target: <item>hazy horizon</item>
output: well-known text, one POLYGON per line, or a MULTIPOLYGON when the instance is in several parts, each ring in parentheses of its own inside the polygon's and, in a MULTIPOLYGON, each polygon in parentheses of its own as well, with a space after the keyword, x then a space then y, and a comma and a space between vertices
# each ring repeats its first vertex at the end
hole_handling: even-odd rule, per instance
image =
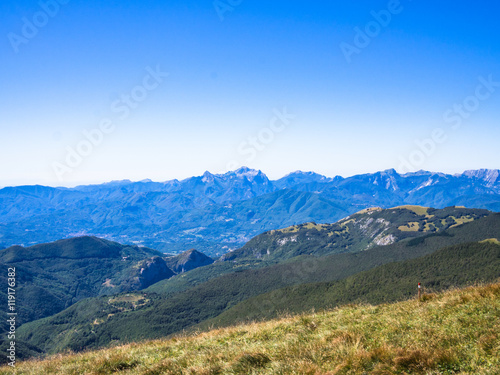
MULTIPOLYGON (((178 178, 167 179, 165 180, 153 180, 148 178, 140 180, 133 180, 128 178, 117 180, 110 180, 87 182, 79 183, 77 182, 70 184, 63 185, 55 183, 46 185, 37 183, 33 184, 5 185, 0 185, 0 189, 7 187, 34 186, 45 186, 59 188, 57 187, 66 188, 72 188, 80 186, 95 185, 100 185, 112 183, 129 181, 132 183, 145 182, 164 183, 176 180, 181 181, 194 177, 202 177, 204 173, 208 172, 214 175, 220 176, 226 174, 237 171, 233 170, 220 173, 214 173, 208 170, 201 173, 178 178)), ((333 178, 337 177, 348 178, 362 175, 373 174, 388 171, 394 169, 399 174, 404 176, 406 174, 410 175, 413 173, 423 172, 436 173, 440 173, 448 175, 461 175, 468 171, 491 170, 487 168, 477 168, 454 172, 433 171, 427 170, 420 170, 413 172, 402 173, 393 168, 389 168, 382 170, 370 172, 352 174, 350 175, 327 175, 313 171, 305 171, 299 170, 291 171, 283 175, 273 176, 259 169, 254 169, 250 168, 250 169, 259 171, 265 174, 270 181, 275 181, 294 173, 315 173, 327 178, 333 178)), ((244 168, 249 168, 245 166, 243 166, 237 169, 244 168)))

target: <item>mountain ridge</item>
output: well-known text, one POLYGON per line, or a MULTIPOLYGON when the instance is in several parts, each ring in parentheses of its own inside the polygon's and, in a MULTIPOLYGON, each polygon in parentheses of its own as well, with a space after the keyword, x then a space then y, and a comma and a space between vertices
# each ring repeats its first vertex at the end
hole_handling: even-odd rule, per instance
POLYGON ((393 169, 348 177, 328 177, 312 172, 293 172, 277 180, 271 180, 261 171, 244 167, 221 175, 209 173, 180 180, 172 180, 161 183, 148 181, 136 182, 121 181, 73 188, 56 188, 40 186, 25 186, 0 189, 0 248, 15 245, 27 246, 80 235, 92 235, 121 243, 138 244, 170 253, 178 253, 194 247, 211 256, 219 256, 228 251, 240 247, 251 238, 265 231, 279 227, 307 222, 330 223, 366 208, 374 206, 385 208, 408 204, 439 208, 450 206, 462 206, 500 211, 500 181, 498 169, 467 171, 455 175, 422 171, 400 175, 393 169))
MULTIPOLYGON (((17 306, 19 313, 18 324, 52 315, 85 298, 142 290, 160 281, 170 278, 176 274, 212 263, 214 261, 194 249, 170 258, 158 251, 142 247, 126 245, 90 236, 82 236, 29 247, 14 246, 0 251, 0 266, 17 268, 17 281, 19 285, 16 291, 19 299, 17 306)), ((7 283, 6 275, 0 275, 0 281, 7 283)), ((0 293, 6 299, 5 291, 0 293)))
POLYGON ((77 191, 94 187, 114 187, 123 185, 144 184, 151 184, 159 186, 163 185, 167 187, 207 176, 222 178, 226 178, 236 176, 240 177, 245 176, 253 176, 258 175, 263 176, 271 182, 277 182, 286 179, 290 177, 301 176, 323 181, 346 180, 362 176, 391 175, 397 175, 401 177, 406 178, 425 175, 436 175, 442 177, 473 177, 477 179, 491 181, 495 183, 500 183, 500 169, 490 169, 484 168, 480 169, 466 170, 464 172, 451 174, 440 172, 421 170, 414 172, 409 172, 401 174, 393 168, 388 169, 371 173, 357 174, 347 177, 337 175, 330 177, 311 171, 307 171, 297 170, 289 173, 280 178, 273 180, 269 179, 266 174, 259 170, 246 167, 241 168, 223 173, 214 174, 209 171, 205 171, 202 175, 189 177, 181 180, 176 179, 161 181, 154 181, 150 179, 145 179, 137 181, 133 181, 128 179, 120 180, 115 180, 101 183, 84 185, 78 185, 74 187, 54 186, 50 186, 39 184, 30 185, 4 186, 0 190, 31 188, 44 188, 60 190, 73 190, 77 191))
MULTIPOLYGON (((165 262, 157 262, 162 253, 151 249, 121 244, 94 237, 86 236, 60 240, 52 243, 36 245, 26 248, 18 246, 0 250, 0 265, 4 267, 13 267, 17 269, 17 281, 16 295, 19 314, 18 323, 24 322, 52 315, 85 298, 119 292, 136 290, 147 287, 165 278, 173 276, 173 272, 167 268, 165 262)), ((7 283, 6 275, 0 275, 0 281, 7 283)), ((6 298, 5 292, 1 292, 2 296, 6 298)))

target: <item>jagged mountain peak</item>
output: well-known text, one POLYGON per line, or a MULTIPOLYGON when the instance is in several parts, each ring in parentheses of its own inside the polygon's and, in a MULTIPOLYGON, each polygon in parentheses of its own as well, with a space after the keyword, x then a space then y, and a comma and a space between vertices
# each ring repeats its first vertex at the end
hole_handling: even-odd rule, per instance
POLYGON ((214 175, 208 171, 205 171, 203 175, 202 176, 202 182, 206 183, 210 183, 214 181, 214 175))
POLYGON ((256 178, 257 176, 262 177, 267 177, 262 171, 253 169, 244 166, 236 170, 231 173, 240 178, 246 177, 247 179, 252 180, 256 178))
POLYGON ((174 180, 169 180, 162 182, 163 185, 170 186, 178 185, 180 181, 177 179, 172 179, 174 180))
MULTIPOLYGON (((397 181, 401 176, 397 173, 395 169, 387 169, 389 170, 380 171, 372 174, 364 175, 368 177, 373 185, 383 186, 385 189, 395 191, 399 190, 399 186, 397 181)), ((363 175, 360 176, 363 177, 363 175)))
POLYGON ((278 180, 273 182, 277 187, 281 189, 286 188, 291 188, 298 185, 305 185, 313 183, 326 183, 340 180, 339 177, 331 178, 325 176, 312 171, 305 171, 298 170, 288 174, 278 180))
POLYGON ((382 174, 391 175, 395 175, 399 176, 399 175, 395 169, 393 168, 389 168, 391 169, 387 169, 380 172, 382 174))
POLYGON ((423 170, 419 170, 414 172, 409 172, 402 174, 399 175, 404 178, 408 178, 422 176, 428 176, 433 174, 435 173, 431 172, 423 170))
POLYGON ((132 181, 128 179, 123 179, 125 180, 113 180, 109 182, 102 184, 105 185, 111 186, 114 185, 120 185, 131 184, 132 182, 132 181))
POLYGON ((317 176, 326 177, 324 176, 312 171, 305 171, 297 170, 295 171, 290 173, 284 176, 284 177, 297 176, 317 176))
POLYGON ((250 168, 246 166, 242 166, 234 171, 234 173, 239 174, 245 174, 250 173, 255 174, 261 171, 250 168))
MULTIPOLYGON (((202 176, 196 178, 201 178, 203 182, 212 182, 216 179, 222 181, 227 181, 237 179, 241 180, 246 178, 247 180, 252 181, 257 178, 268 180, 267 176, 261 171, 253 169, 244 166, 240 168, 233 171, 229 171, 223 174, 214 174, 209 171, 205 171, 202 176)), ((189 178, 183 181, 191 180, 193 178, 189 178)))
POLYGON ((464 171, 463 175, 470 177, 472 176, 476 177, 480 177, 485 176, 492 174, 496 174, 500 173, 500 170, 498 169, 480 169, 476 170, 468 170, 464 171))
POLYGON ((461 176, 464 176, 470 178, 474 178, 482 180, 486 182, 489 187, 493 186, 494 185, 499 182, 500 182, 500 170, 498 169, 481 169, 477 170, 468 170, 464 172, 461 176))

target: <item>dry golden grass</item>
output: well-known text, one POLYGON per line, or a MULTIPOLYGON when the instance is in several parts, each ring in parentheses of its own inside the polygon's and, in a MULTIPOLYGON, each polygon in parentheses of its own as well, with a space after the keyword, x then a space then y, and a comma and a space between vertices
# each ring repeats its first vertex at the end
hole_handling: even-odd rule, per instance
POLYGON ((450 228, 456 227, 466 223, 473 222, 475 219, 469 216, 463 216, 459 218, 451 217, 455 220, 456 224, 452 225, 450 228))
POLYGON ((492 239, 488 239, 481 241, 479 242, 481 243, 491 243, 495 244, 500 245, 500 241, 496 238, 490 238, 492 239))
POLYGON ((372 212, 379 212, 383 210, 382 208, 378 207, 370 207, 357 212, 354 214, 364 214, 372 212))
POLYGON ((408 224, 400 226, 397 228, 401 231, 408 232, 418 232, 420 225, 418 222, 409 222, 408 224))
POLYGON ((415 213, 420 216, 423 216, 433 217, 433 215, 429 216, 428 216, 428 212, 429 208, 427 207, 412 205, 402 205, 404 206, 400 206, 392 208, 393 209, 406 209, 415 213))
POLYGON ((500 283, 423 296, 422 301, 411 300, 399 303, 376 306, 348 306, 329 311, 240 326, 166 340, 151 341, 85 353, 53 356, 45 360, 18 363, 16 370, 4 367, 0 369, 0 374, 62 374, 66 375, 137 374, 145 375, 168 374, 312 374, 500 374, 500 283))

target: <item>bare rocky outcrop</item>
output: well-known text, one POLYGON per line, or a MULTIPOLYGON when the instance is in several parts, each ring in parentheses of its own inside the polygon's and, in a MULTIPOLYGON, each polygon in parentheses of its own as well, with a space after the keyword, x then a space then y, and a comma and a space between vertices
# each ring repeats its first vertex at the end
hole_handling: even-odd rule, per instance
POLYGON ((174 272, 168 267, 164 259, 158 256, 157 256, 144 261, 139 265, 139 274, 136 276, 134 281, 138 284, 138 289, 143 289, 149 286, 162 280, 167 279, 174 276, 174 272))
POLYGON ((194 249, 191 249, 180 254, 172 257, 166 258, 166 263, 176 274, 186 272, 193 269, 211 264, 215 261, 213 259, 198 251, 194 249))

